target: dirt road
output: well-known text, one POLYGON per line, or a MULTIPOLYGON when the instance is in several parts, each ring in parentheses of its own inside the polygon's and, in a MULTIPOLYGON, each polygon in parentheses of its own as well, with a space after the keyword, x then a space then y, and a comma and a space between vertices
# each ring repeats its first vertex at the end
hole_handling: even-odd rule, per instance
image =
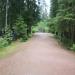
POLYGON ((26 43, 24 43, 18 46, 18 48, 17 48, 19 51, 11 55, 9 56, 11 57, 7 57, 4 59, 0 60, 0 75, 75 75, 75 54, 73 54, 73 53, 66 50, 60 47, 57 42, 52 36, 51 34, 43 33, 36 33, 32 39, 31 39, 26 43))

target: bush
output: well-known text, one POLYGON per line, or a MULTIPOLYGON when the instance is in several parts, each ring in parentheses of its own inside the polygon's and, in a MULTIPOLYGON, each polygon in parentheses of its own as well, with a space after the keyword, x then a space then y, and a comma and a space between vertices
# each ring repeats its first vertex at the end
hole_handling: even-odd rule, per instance
POLYGON ((55 23, 50 21, 49 24, 49 32, 54 33, 55 33, 55 23))
POLYGON ((73 44, 71 48, 71 50, 75 51, 75 44, 73 44))
POLYGON ((44 20, 39 22, 38 21, 37 26, 33 26, 32 29, 32 31, 33 33, 38 32, 49 32, 49 29, 48 24, 46 20, 44 20))
POLYGON ((11 30, 9 26, 6 28, 5 36, 4 34, 4 39, 7 40, 10 44, 13 39, 13 35, 11 30))
POLYGON ((33 26, 32 29, 32 33, 39 32, 38 27, 39 26, 33 26))
POLYGON ((24 42, 29 38, 25 36, 21 37, 20 40, 22 42, 24 42))
POLYGON ((2 48, 8 46, 9 44, 7 40, 3 38, 0 38, 0 48, 2 48))
POLYGON ((70 48, 72 44, 71 40, 65 37, 63 37, 62 40, 61 40, 66 47, 70 48))
POLYGON ((57 16, 55 17, 50 19, 49 24, 49 31, 53 33, 55 33, 59 32, 59 27, 58 29, 59 21, 60 20, 62 19, 62 16, 57 16))

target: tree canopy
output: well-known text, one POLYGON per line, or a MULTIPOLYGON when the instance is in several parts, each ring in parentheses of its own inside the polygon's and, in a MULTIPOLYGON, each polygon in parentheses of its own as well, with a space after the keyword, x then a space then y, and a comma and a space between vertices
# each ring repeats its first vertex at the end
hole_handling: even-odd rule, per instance
POLYGON ((50 9, 51 13, 50 12, 51 16, 50 15, 51 19, 49 19, 53 22, 50 22, 50 29, 54 28, 53 29, 52 32, 56 34, 60 39, 62 41, 66 44, 70 44, 70 46, 75 43, 75 38, 74 40, 75 36, 75 0, 51 0, 51 11, 50 9))

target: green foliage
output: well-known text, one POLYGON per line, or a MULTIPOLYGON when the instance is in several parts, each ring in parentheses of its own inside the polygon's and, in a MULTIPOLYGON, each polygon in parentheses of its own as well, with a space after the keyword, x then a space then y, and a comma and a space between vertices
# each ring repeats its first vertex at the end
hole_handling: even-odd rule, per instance
MULTIPOLYGON (((7 45, 12 44, 12 41, 17 41, 15 40, 20 39, 22 41, 26 41, 28 38, 29 37, 31 36, 31 30, 32 26, 34 26, 40 19, 40 11, 39 7, 40 8, 37 3, 36 0, 0 0, 0 37, 3 37, 1 38, 0 39, 0 48, 4 48, 4 52, 1 52, 5 55, 7 52, 8 54, 11 50, 9 47, 7 50, 3 47, 9 46, 7 45)), ((2 55, 0 51, 0 56, 2 55)))
POLYGON ((29 36, 31 34, 31 30, 32 26, 36 24, 40 19, 40 9, 38 8, 40 8, 37 3, 36 0, 1 0, 0 3, 0 35, 3 36, 6 29, 5 30, 6 24, 9 25, 10 25, 10 30, 13 32, 14 23, 16 22, 18 16, 21 16, 19 15, 23 16, 24 22, 25 23, 27 27, 26 26, 27 30, 26 32, 29 36), (7 6, 7 11, 6 9, 7 6))
POLYGON ((48 32, 49 30, 47 20, 43 20, 45 21, 40 21, 38 24, 38 30, 44 32, 48 32))
POLYGON ((3 38, 0 38, 0 48, 3 48, 7 46, 11 43, 13 39, 12 32, 8 26, 5 30, 6 30, 4 36, 3 34, 3 38))
MULTIPOLYGON (((69 44, 69 43, 72 44, 74 41, 74 33, 75 29, 74 31, 75 25, 74 26, 75 22, 75 19, 65 16, 58 16, 52 19, 51 20, 49 24, 49 26, 50 32, 55 33, 56 33, 56 34, 61 41, 65 44, 69 44)), ((70 45, 69 45, 69 46, 70 46, 70 45)))
POLYGON ((57 2, 54 1, 56 0, 52 0, 51 11, 52 12, 53 12, 51 15, 52 19, 51 17, 49 24, 50 32, 56 33, 58 38, 62 41, 65 45, 70 47, 74 42, 75 44, 75 38, 74 40, 75 36, 75 13, 74 15, 75 11, 75 8, 74 10, 75 5, 75 1, 73 0, 68 1, 70 0, 57 0, 57 2), (57 6, 57 7, 54 6, 58 5, 57 6))
POLYGON ((50 19, 48 23, 49 27, 49 32, 53 33, 57 32, 57 27, 58 17, 56 17, 51 19, 50 19))
POLYGON ((38 27, 39 26, 33 26, 32 29, 32 33, 39 32, 38 27))
POLYGON ((71 40, 65 37, 63 37, 61 41, 64 45, 65 46, 68 48, 70 48, 72 44, 71 40))
POLYGON ((50 15, 52 18, 56 17, 57 12, 58 8, 58 0, 51 0, 51 6, 50 15))
POLYGON ((54 33, 55 33, 55 22, 53 22, 52 18, 49 23, 49 32, 54 33))
POLYGON ((14 28, 16 35, 18 39, 21 38, 24 40, 28 39, 27 38, 27 25, 26 25, 22 16, 18 17, 18 19, 16 21, 14 28))
POLYGON ((3 36, 5 40, 7 40, 10 44, 13 39, 12 31, 11 30, 9 26, 4 30, 6 30, 4 36, 3 36))
POLYGON ((32 32, 49 32, 48 24, 46 20, 42 21, 41 21, 37 23, 37 26, 35 26, 32 28, 32 32))
POLYGON ((74 43, 70 49, 74 51, 75 51, 75 45, 74 43))
POLYGON ((8 41, 6 39, 2 38, 0 38, 0 48, 3 48, 9 45, 8 41))

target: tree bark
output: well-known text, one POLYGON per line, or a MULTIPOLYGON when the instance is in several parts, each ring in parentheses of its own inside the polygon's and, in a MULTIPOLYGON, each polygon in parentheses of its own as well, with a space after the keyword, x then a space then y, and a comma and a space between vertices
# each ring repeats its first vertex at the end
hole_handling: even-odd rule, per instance
POLYGON ((5 33, 8 25, 8 6, 9 0, 7 0, 6 3, 6 15, 5 26, 5 33))

